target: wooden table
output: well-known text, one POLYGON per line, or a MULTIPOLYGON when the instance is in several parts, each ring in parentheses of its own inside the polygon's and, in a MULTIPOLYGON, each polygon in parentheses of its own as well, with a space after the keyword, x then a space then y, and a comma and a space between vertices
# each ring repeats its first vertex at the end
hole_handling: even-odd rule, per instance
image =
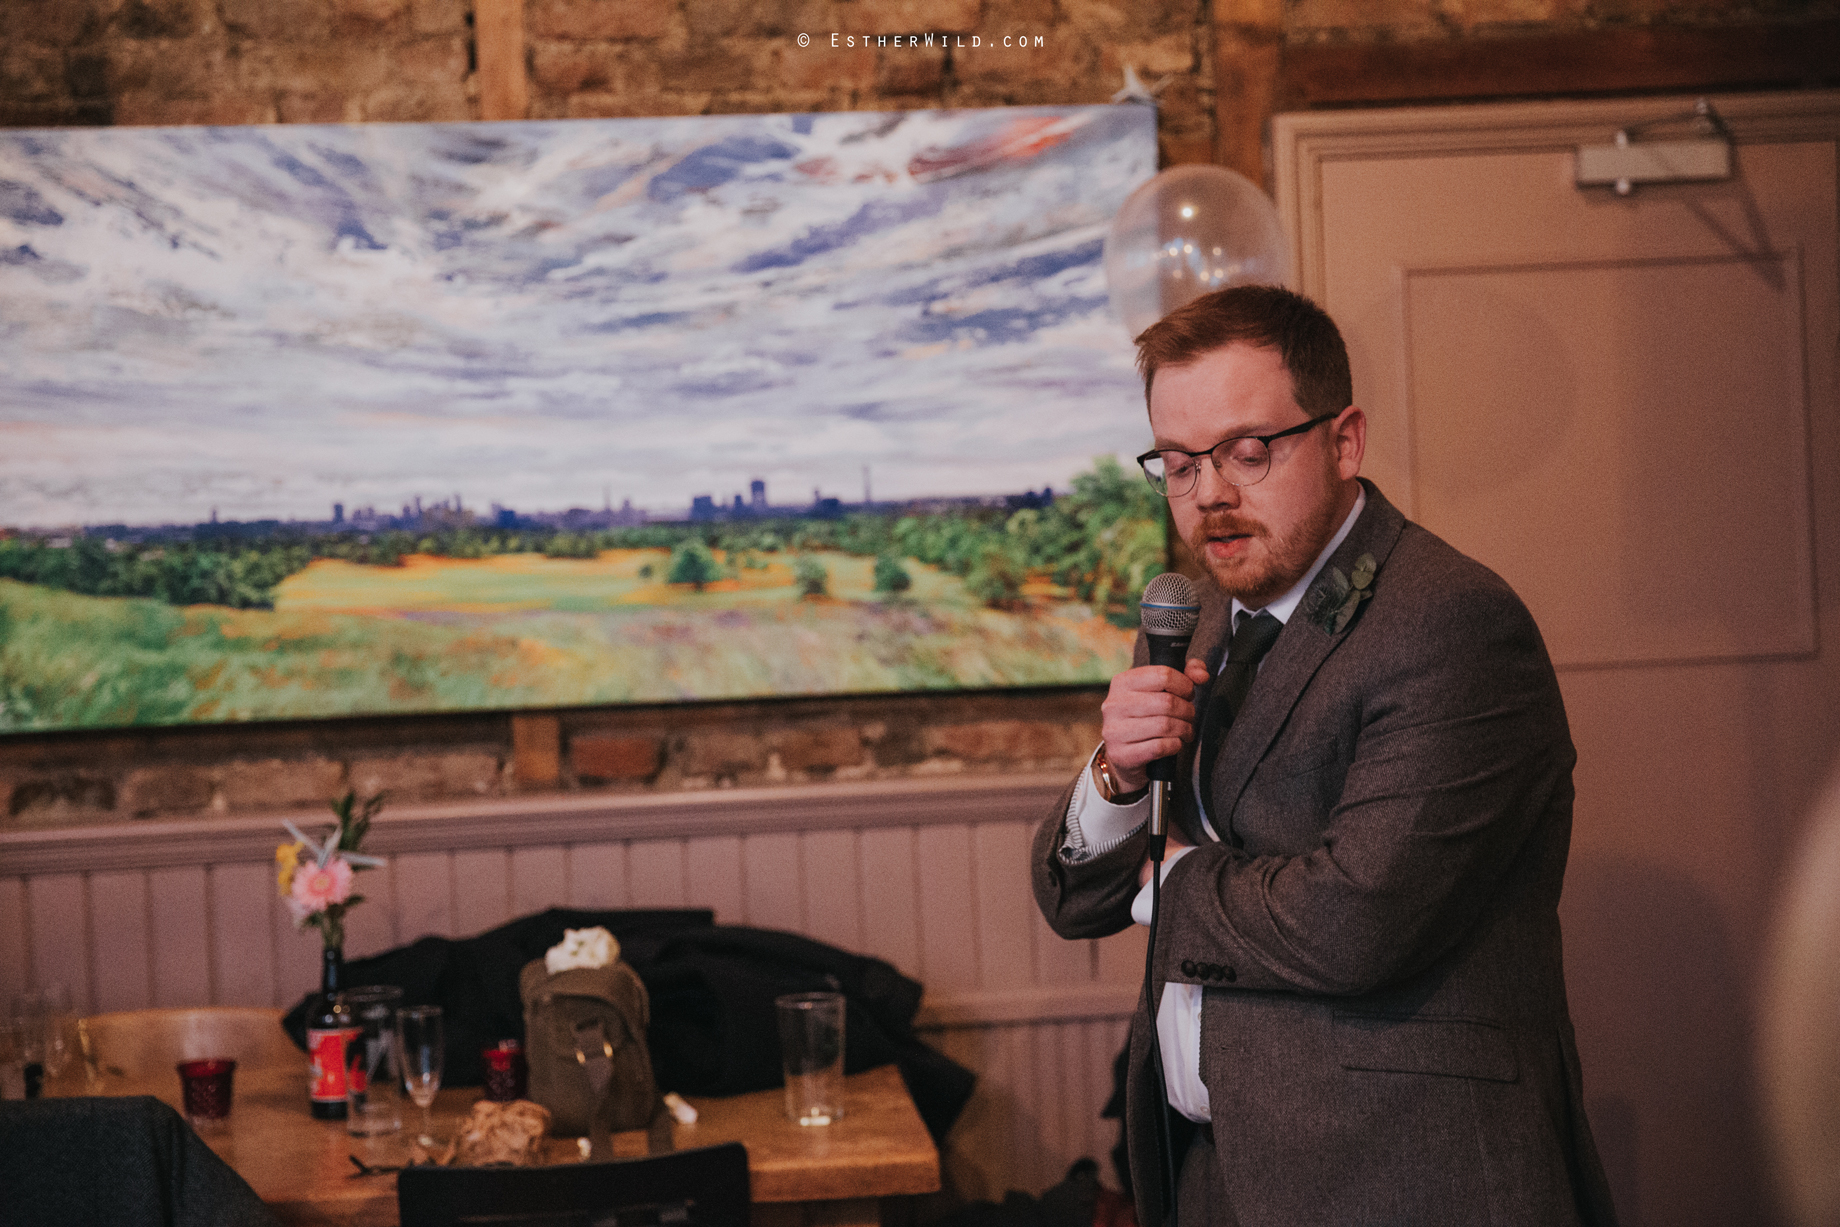
MULTIPOLYGON (((881 1198, 934 1192, 940 1188, 939 1157, 895 1067, 889 1066, 846 1079, 846 1116, 828 1127, 800 1127, 785 1119, 781 1090, 724 1098, 691 1098, 700 1118, 694 1125, 673 1125, 673 1142, 678 1150, 740 1140, 748 1149, 754 1227, 866 1227, 880 1222, 881 1198)), ((341 1122, 316 1121, 307 1110, 304 1069, 237 1070, 232 1115, 223 1127, 202 1134, 213 1150, 243 1176, 285 1224, 391 1227, 398 1222, 395 1175, 358 1176, 352 1155, 372 1165, 402 1164, 421 1111, 405 1101, 405 1131, 376 1140, 350 1137, 341 1122)), ((435 1105, 436 1132, 448 1138, 482 1093, 478 1088, 443 1089, 435 1105)), ((176 1075, 169 1085, 140 1086, 110 1078, 98 1089, 105 1094, 151 1094, 181 1109, 176 1075)), ((615 1157, 646 1154, 646 1135, 639 1132, 614 1135, 615 1157)), ((578 1162, 578 1149, 571 1139, 550 1139, 551 1161, 578 1162)), ((83 1088, 64 1085, 53 1092, 82 1094, 83 1088)))

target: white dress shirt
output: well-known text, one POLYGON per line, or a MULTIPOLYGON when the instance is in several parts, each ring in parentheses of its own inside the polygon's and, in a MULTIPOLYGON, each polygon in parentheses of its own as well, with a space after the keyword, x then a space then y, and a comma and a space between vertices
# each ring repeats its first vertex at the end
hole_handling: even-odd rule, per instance
MULTIPOLYGON (((1199 984, 1166 983, 1158 1005, 1157 1024, 1169 1102, 1188 1119, 1203 1123, 1211 1120, 1209 1093, 1200 1076, 1200 1044, 1203 991, 1199 984)), ((1065 822, 1065 839, 1061 854, 1069 862, 1089 860, 1113 849, 1131 837, 1149 819, 1149 797, 1125 806, 1107 802, 1092 783, 1091 758, 1077 782, 1065 822)), ((1353 509, 1298 583, 1259 611, 1249 610, 1234 598, 1231 613, 1236 628, 1240 614, 1266 612, 1286 624, 1322 567, 1347 536, 1365 507, 1365 490, 1359 490, 1353 509)), ((1219 842, 1219 835, 1201 803, 1199 776, 1201 765, 1197 754, 1191 778, 1198 813, 1208 836, 1219 842)), ((1151 889, 1147 882, 1132 903, 1132 918, 1139 924, 1148 925, 1151 917, 1151 889)), ((1161 869, 1163 879, 1191 848, 1181 847, 1167 854, 1161 869)))

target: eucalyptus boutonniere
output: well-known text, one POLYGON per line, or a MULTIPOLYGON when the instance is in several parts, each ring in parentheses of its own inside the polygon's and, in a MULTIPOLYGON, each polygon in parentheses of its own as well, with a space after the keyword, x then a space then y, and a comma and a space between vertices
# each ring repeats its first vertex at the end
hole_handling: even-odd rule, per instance
POLYGON ((1350 623, 1361 603, 1372 597, 1372 584, 1378 566, 1371 554, 1363 554, 1355 562, 1352 575, 1345 575, 1337 568, 1329 567, 1316 587, 1310 614, 1311 620, 1328 634, 1338 634, 1350 623))

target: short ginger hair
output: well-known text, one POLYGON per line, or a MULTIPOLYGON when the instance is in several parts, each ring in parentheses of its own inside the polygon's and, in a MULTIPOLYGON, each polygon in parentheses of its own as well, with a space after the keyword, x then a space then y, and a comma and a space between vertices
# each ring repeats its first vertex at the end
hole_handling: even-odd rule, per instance
POLYGON ((1293 394, 1300 408, 1310 417, 1337 413, 1353 403, 1352 381, 1345 343, 1334 321, 1314 301, 1279 286, 1242 284, 1206 294, 1171 312, 1136 337, 1138 369, 1143 378, 1147 405, 1157 370, 1165 366, 1181 366, 1235 342, 1276 349, 1292 380, 1293 394))

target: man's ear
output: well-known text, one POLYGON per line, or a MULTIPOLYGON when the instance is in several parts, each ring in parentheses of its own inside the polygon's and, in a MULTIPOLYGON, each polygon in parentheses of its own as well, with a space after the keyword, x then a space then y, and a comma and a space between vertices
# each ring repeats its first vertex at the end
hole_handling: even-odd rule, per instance
POLYGON ((1366 420, 1364 411, 1359 406, 1349 405, 1331 424, 1333 443, 1336 450, 1336 464, 1339 477, 1345 481, 1354 479, 1359 473, 1365 450, 1366 420))

